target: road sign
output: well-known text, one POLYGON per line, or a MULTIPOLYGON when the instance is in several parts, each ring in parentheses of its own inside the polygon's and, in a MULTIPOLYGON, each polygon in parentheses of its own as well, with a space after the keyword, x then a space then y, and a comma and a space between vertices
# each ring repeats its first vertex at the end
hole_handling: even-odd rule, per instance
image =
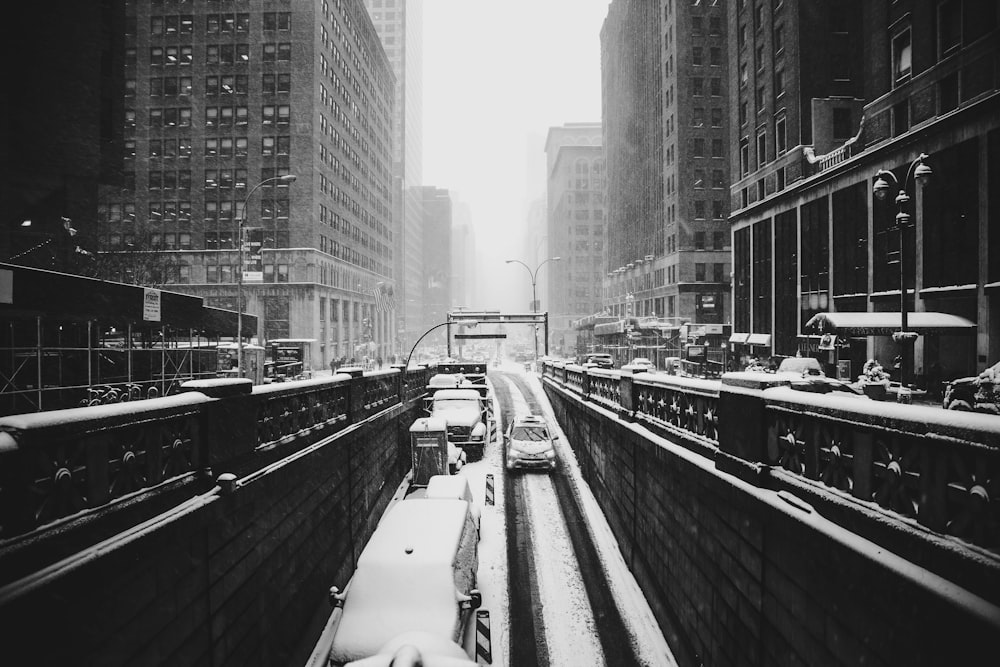
POLYGON ((502 339, 507 337, 507 333, 475 333, 469 334, 457 333, 453 335, 455 339, 502 339))

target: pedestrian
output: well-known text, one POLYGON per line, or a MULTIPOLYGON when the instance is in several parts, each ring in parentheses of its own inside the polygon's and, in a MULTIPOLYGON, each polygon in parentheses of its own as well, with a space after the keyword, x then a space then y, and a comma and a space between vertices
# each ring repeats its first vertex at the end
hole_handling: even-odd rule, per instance
POLYGON ((383 359, 379 355, 376 360, 377 367, 382 370, 383 364, 383 359))

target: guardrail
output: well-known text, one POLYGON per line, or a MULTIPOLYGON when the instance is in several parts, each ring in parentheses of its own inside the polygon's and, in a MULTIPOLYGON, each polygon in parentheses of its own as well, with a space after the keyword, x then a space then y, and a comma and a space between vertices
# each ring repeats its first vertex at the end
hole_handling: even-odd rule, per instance
POLYGON ((847 502, 862 503, 856 509, 885 513, 903 521, 1000 553, 1000 417, 868 400, 861 397, 836 397, 793 390, 786 382, 764 373, 728 373, 717 381, 650 373, 635 374, 545 361, 542 370, 544 378, 627 419, 644 423, 657 432, 677 436, 672 441, 715 459, 716 467, 760 486, 811 494, 810 501, 835 505, 847 502))
POLYGON ((183 394, 124 403, 0 417, 0 543, 59 523, 77 519, 127 501, 133 505, 141 496, 167 490, 184 499, 213 483, 212 473, 242 466, 258 452, 284 445, 305 446, 400 403, 407 403, 422 394, 432 370, 424 367, 411 369, 403 376, 401 367, 352 377, 345 375, 252 387, 248 379, 195 380, 183 384, 183 394))

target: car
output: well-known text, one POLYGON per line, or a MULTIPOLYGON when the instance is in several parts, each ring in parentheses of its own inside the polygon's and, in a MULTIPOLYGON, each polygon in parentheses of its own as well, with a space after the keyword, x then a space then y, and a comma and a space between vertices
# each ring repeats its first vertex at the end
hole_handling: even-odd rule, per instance
POLYGON ((556 454, 553 442, 559 437, 549 427, 545 419, 536 415, 530 415, 513 420, 504 437, 506 453, 506 469, 513 470, 521 468, 528 469, 544 469, 550 471, 556 468, 556 454))
POLYGON ((629 370, 634 373, 641 372, 652 372, 656 370, 654 363, 646 357, 634 357, 627 365, 622 366, 622 370, 629 370))
POLYGON ((796 373, 805 376, 826 376, 818 359, 811 357, 789 357, 782 360, 777 370, 778 373, 796 373))
POLYGON ((985 370, 977 376, 964 377, 955 379, 946 384, 942 401, 942 407, 947 410, 984 412, 994 414, 998 414, 998 399, 995 386, 1000 380, 1000 361, 985 370))
POLYGON ((613 368, 614 364, 612 356, 608 353, 590 353, 585 356, 583 365, 593 364, 595 366, 599 368, 613 368))

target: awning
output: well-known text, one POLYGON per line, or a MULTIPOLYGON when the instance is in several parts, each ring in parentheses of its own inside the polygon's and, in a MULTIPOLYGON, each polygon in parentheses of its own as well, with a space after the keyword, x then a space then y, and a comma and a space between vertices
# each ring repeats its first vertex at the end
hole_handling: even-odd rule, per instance
POLYGON ((747 342, 747 340, 750 334, 748 333, 732 333, 730 337, 728 342, 731 343, 743 344, 747 342))
POLYGON ((748 345, 765 346, 771 346, 771 334, 750 333, 746 342, 748 345))
MULTIPOLYGON (((816 314, 806 324, 804 328, 824 333, 837 333, 842 336, 888 336, 901 329, 901 312, 838 312, 816 314)), ((977 325, 968 319, 951 314, 934 312, 915 312, 908 314, 907 329, 920 334, 975 334, 977 325)))

